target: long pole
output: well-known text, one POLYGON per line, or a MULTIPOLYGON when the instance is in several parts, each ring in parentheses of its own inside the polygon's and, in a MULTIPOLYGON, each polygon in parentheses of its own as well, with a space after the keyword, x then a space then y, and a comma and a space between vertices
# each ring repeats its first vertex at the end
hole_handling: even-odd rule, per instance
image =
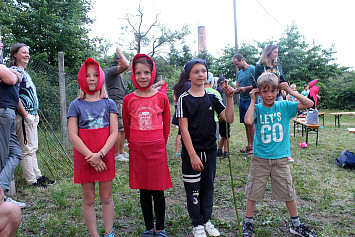
POLYGON ((236 8, 236 0, 233 0, 234 12, 234 19, 235 35, 235 52, 237 55, 238 51, 238 44, 237 29, 237 23, 236 8))
POLYGON ((62 52, 58 52, 58 59, 59 75, 59 79, 60 99, 60 115, 61 119, 62 139, 65 148, 68 148, 69 144, 68 133, 67 121, 66 114, 66 102, 65 85, 65 81, 64 62, 64 53, 62 52))
MULTIPOLYGON (((227 138, 228 156, 229 168, 231 181, 231 185, 232 191, 236 214, 237 219, 237 223, 239 231, 239 235, 242 236, 242 232, 240 224, 240 219, 238 214, 237 203, 234 186, 233 176, 231 164, 229 145, 230 147, 230 141, 227 134, 227 138)), ((236 0, 233 0, 234 19, 235 35, 235 52, 237 55, 238 51, 238 44, 237 25, 236 6, 236 0)), ((236 82, 237 80, 238 68, 236 68, 236 82)), ((226 121, 226 131, 228 131, 228 125, 226 121)), ((227 107, 227 99, 226 101, 226 109, 227 107)), ((226 113, 227 115, 227 110, 226 113)))

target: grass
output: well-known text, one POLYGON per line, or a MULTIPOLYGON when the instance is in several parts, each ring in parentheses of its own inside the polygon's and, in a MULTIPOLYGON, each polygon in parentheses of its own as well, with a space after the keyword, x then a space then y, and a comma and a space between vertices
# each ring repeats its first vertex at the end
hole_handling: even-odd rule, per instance
MULTIPOLYGON (((310 135, 307 149, 298 148, 298 144, 305 141, 299 130, 294 138, 292 125, 290 122, 291 144, 291 153, 295 160, 290 166, 297 195, 300 219, 317 232, 318 236, 355 236, 355 170, 345 170, 336 166, 334 160, 345 149, 354 149, 355 135, 347 132, 346 127, 355 127, 355 116, 342 116, 340 128, 334 126, 334 117, 328 113, 336 111, 326 111, 324 128, 319 130, 319 144, 315 146, 315 135, 310 135)), ((17 200, 26 202, 27 208, 22 210, 23 220, 16 236, 88 236, 81 210, 81 187, 73 183, 73 174, 71 166, 67 164, 64 157, 47 143, 44 134, 40 132, 40 146, 38 154, 39 165, 43 174, 57 179, 57 184, 45 190, 30 188, 26 186, 20 167, 16 171, 17 200), (48 163, 53 167, 49 170, 48 163)), ((114 225, 118 236, 139 236, 144 229, 144 224, 139 202, 139 190, 130 190, 128 183, 128 163, 116 162, 116 176, 113 187, 113 197, 115 205, 115 216, 114 225)), ((170 236, 190 236, 191 227, 186 205, 183 183, 181 177, 181 159, 174 157, 174 145, 177 129, 172 126, 167 148, 173 187, 165 192, 167 205, 166 212, 166 228, 170 236)), ((224 236, 238 236, 238 230, 230 183, 228 160, 223 159, 217 161, 217 174, 215 183, 214 222, 224 236)), ((264 201, 257 204, 254 218, 256 226, 255 236, 293 236, 288 232, 289 214, 284 204, 273 200, 270 193, 271 189, 268 184, 264 201)), ((236 110, 235 122, 231 127, 231 141, 232 167, 239 215, 242 219, 245 215, 246 203, 244 191, 250 166, 250 159, 237 151, 246 145, 244 125, 239 123, 239 114, 236 110)), ((97 193, 96 212, 98 221, 97 225, 100 233, 104 233, 100 203, 97 193)), ((70 157, 73 152, 69 151, 70 157)))

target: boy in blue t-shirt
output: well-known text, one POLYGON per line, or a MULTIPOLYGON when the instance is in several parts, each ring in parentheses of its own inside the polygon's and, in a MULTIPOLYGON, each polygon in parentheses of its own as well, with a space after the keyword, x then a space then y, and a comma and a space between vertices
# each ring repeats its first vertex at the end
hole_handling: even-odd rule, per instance
POLYGON ((290 118, 296 116, 297 110, 309 108, 313 105, 313 102, 304 96, 292 90, 289 86, 287 82, 283 82, 279 85, 278 79, 276 75, 272 73, 263 73, 257 81, 258 87, 254 89, 250 92, 251 100, 250 106, 245 117, 245 123, 250 125, 255 123, 255 133, 253 146, 254 150, 246 191, 247 203, 246 215, 242 233, 246 237, 252 236, 254 231, 253 218, 256 202, 263 200, 267 181, 270 176, 271 180, 272 195, 275 200, 281 201, 285 201, 291 217, 292 224, 290 228, 290 232, 302 236, 307 236, 312 237, 316 235, 300 222, 297 209, 296 196, 288 163, 287 157, 290 156, 289 124, 290 118), (281 101, 275 101, 279 90, 284 90, 299 100, 299 102, 281 101), (262 103, 256 104, 257 94, 261 95, 262 103))

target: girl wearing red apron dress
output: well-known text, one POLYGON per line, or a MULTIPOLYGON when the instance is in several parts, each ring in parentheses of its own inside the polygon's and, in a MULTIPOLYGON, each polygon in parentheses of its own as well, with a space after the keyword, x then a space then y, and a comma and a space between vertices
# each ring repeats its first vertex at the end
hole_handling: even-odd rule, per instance
POLYGON ((99 194, 102 207, 102 215, 104 220, 105 234, 106 237, 114 236, 113 231, 114 208, 112 194, 112 181, 115 176, 114 146, 118 133, 117 108, 115 104, 112 100, 108 99, 103 85, 105 76, 98 63, 89 57, 83 64, 78 74, 78 82, 80 87, 79 98, 71 102, 68 112, 68 120, 69 138, 73 145, 74 149, 74 183, 80 183, 82 188, 83 196, 82 209, 85 222, 91 237, 99 237, 96 226, 95 201, 95 182, 99 182, 99 194))
POLYGON ((164 190, 172 187, 167 160, 166 144, 170 130, 170 108, 168 99, 166 95, 152 88, 153 83, 156 75, 155 63, 151 58, 144 54, 137 54, 132 61, 132 68, 131 72, 132 82, 137 89, 132 93, 124 97, 122 106, 123 110, 123 119, 125 135, 129 143, 130 158, 129 161, 129 183, 131 189, 139 189, 141 206, 146 227, 146 231, 142 232, 142 236, 168 236, 164 230, 165 212, 165 203, 164 190), (154 229, 153 217, 152 196, 154 201, 154 208, 156 219, 156 225, 154 229))

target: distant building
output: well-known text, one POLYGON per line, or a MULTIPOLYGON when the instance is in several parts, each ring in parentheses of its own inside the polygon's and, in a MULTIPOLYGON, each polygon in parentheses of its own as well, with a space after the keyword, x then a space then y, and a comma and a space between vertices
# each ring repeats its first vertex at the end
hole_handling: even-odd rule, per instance
POLYGON ((206 38, 205 26, 199 26, 198 29, 198 52, 199 56, 201 54, 205 54, 207 53, 207 49, 206 38))

